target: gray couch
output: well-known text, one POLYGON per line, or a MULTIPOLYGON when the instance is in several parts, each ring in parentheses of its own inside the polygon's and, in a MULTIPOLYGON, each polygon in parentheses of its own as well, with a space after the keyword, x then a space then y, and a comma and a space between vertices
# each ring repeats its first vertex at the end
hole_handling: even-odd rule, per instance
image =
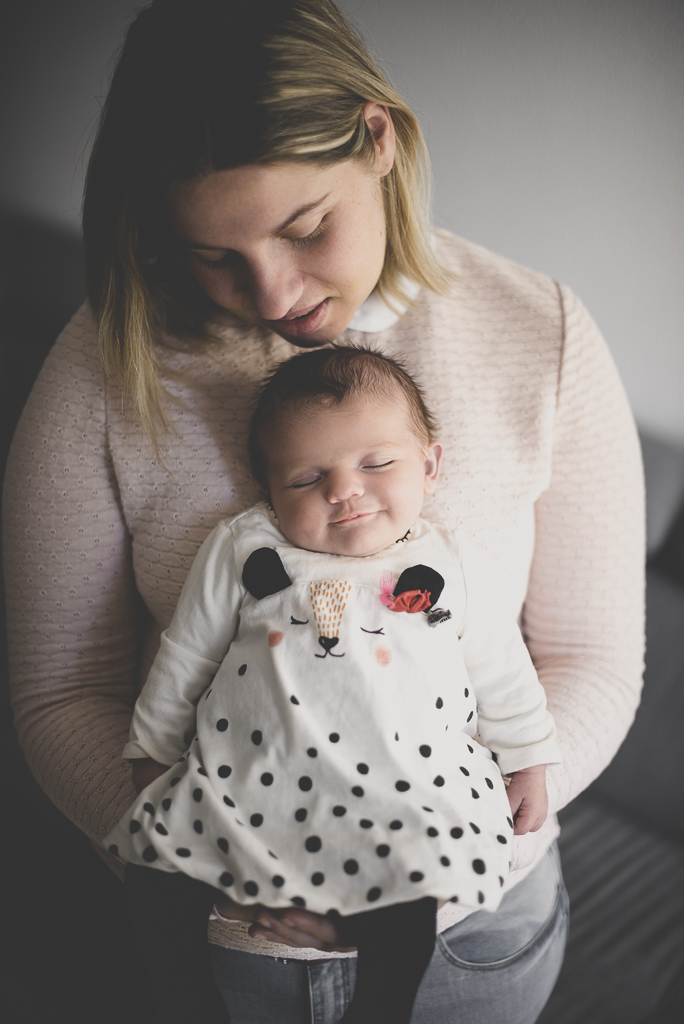
MULTIPOLYGON (((684 731, 684 452, 643 435, 647 479, 649 539, 647 671, 643 700, 631 732, 612 764, 590 788, 561 813, 561 852, 571 904, 570 938, 563 970, 539 1024, 680 1024, 684 1019, 684 824, 682 735, 684 731)), ((147 1024, 151 1016, 143 979, 130 950, 119 884, 102 864, 83 835, 54 808, 28 772, 11 725, 7 700, 3 693, 0 753, 5 832, 3 880, 5 933, 11 940, 9 953, 3 954, 6 980, 0 998, 4 1018, 16 1024, 63 1018, 74 1024, 147 1024)), ((79 242, 41 225, 0 217, 0 357, 2 368, 0 463, 31 384, 56 334, 82 299, 79 242)))

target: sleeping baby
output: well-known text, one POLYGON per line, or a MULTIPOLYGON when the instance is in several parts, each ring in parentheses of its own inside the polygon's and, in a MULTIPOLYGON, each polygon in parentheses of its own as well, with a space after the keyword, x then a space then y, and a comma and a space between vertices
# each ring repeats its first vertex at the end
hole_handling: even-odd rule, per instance
POLYGON ((496 911, 508 872, 512 837, 540 827, 547 814, 545 765, 560 761, 553 720, 517 624, 499 605, 486 571, 466 539, 447 526, 421 518, 424 496, 436 489, 443 452, 419 387, 396 361, 368 349, 334 346, 296 356, 278 367, 261 387, 249 437, 252 468, 269 500, 216 526, 199 551, 136 707, 124 756, 133 762, 134 780, 149 782, 105 842, 110 851, 127 862, 126 885, 133 933, 152 980, 159 1021, 225 1021, 230 1019, 211 977, 205 928, 219 892, 238 903, 280 908, 300 906, 335 919, 341 944, 358 947, 357 984, 343 1024, 385 1021, 408 1024, 418 986, 434 950, 437 902, 452 900, 470 908, 496 911))

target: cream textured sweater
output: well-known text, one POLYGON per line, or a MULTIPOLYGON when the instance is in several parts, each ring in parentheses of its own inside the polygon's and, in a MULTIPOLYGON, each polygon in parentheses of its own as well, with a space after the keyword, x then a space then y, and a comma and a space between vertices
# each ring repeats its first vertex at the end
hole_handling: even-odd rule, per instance
MULTIPOLYGON (((467 533, 490 561, 512 614, 521 614, 521 625, 555 720, 563 761, 548 770, 551 811, 562 807, 589 784, 612 758, 633 719, 642 674, 644 525, 641 463, 634 424, 607 348, 580 302, 565 287, 440 231, 437 252, 458 277, 451 299, 421 291, 405 315, 377 333, 348 330, 346 337, 404 358, 422 382, 447 450, 439 488, 423 512, 467 533)), ((165 348, 172 429, 165 439, 161 466, 126 400, 103 379, 93 318, 84 306, 68 325, 45 362, 14 437, 5 486, 6 585, 16 726, 30 766, 52 800, 87 833, 102 840, 134 799, 129 766, 121 759, 134 703, 200 543, 219 520, 252 506, 259 496, 248 469, 245 447, 247 421, 254 384, 274 363, 298 350, 276 335, 225 325, 221 344, 204 355, 165 348)), ((537 861, 557 832, 551 818, 540 832, 519 838, 511 885, 537 861)), ((209 936, 218 943, 284 956, 286 948, 248 939, 244 925, 213 922, 209 936)), ((459 908, 451 903, 442 911, 441 928, 458 920, 459 908)))

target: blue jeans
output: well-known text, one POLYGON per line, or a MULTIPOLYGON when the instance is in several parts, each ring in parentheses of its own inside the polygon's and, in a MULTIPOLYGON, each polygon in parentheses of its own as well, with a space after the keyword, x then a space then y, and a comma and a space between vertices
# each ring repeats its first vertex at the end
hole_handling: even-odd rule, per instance
MULTIPOLYGON (((419 989, 411 1024, 534 1024, 553 988, 563 959, 568 924, 568 904, 555 843, 526 879, 505 895, 496 913, 476 912, 438 936, 434 955, 419 989)), ((356 959, 335 960, 317 964, 293 961, 285 963, 269 957, 211 946, 213 972, 234 1024, 337 1024, 354 994, 356 959)))

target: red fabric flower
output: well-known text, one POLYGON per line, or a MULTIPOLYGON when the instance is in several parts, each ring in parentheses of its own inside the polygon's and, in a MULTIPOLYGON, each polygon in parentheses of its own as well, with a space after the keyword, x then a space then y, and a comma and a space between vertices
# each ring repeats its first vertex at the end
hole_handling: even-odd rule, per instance
POLYGON ((426 610, 431 606, 430 593, 426 591, 413 590, 402 592, 387 605, 388 609, 393 611, 414 613, 426 610))

